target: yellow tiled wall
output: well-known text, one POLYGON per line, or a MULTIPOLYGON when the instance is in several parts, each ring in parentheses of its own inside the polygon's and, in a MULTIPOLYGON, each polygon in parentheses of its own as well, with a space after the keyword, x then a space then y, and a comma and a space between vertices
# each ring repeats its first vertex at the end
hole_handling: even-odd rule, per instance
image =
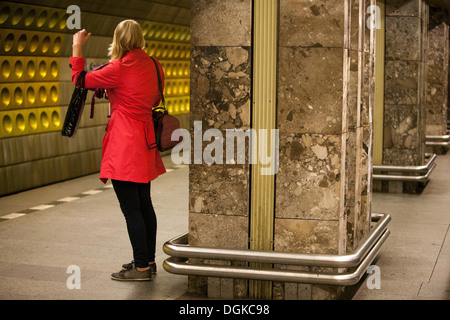
MULTIPOLYGON (((108 100, 97 100, 94 119, 89 119, 89 107, 92 94, 88 95, 85 110, 76 136, 72 139, 62 137, 60 133, 66 112, 74 87, 71 81, 71 71, 69 67, 69 58, 71 54, 72 34, 78 30, 68 30, 66 21, 69 16, 64 9, 7 2, 0 2, 0 196, 55 182, 96 172, 99 168, 101 157, 101 143, 109 109, 108 100)), ((141 24, 146 41, 145 52, 161 61, 166 77, 165 89, 166 105, 170 114, 180 117, 189 113, 190 67, 190 30, 189 26, 171 24, 135 19, 141 24)), ((94 35, 83 47, 88 72, 98 65, 108 61, 107 52, 115 27, 121 20, 134 18, 111 16, 81 10, 81 28, 85 28, 94 35)))

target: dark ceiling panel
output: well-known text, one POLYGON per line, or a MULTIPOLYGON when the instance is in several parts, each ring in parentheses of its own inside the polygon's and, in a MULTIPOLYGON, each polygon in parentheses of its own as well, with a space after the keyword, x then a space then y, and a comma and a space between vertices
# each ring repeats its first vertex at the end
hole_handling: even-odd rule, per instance
POLYGON ((74 4, 79 6, 82 12, 86 12, 106 15, 139 20, 146 20, 183 25, 190 25, 190 9, 192 0, 110 0, 106 1, 90 0, 80 0, 76 1, 72 0, 21 0, 13 2, 65 9, 69 6, 74 4))
POLYGON ((450 11, 450 0, 429 0, 429 3, 434 6, 436 7, 440 7, 446 9, 450 11))

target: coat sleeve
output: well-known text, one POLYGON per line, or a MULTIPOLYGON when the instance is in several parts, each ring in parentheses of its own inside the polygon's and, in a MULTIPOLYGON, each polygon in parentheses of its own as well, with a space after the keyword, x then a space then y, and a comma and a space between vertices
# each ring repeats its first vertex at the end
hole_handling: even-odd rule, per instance
MULTIPOLYGON (((104 68, 86 73, 85 80, 85 88, 96 89, 96 88, 109 89, 116 88, 118 84, 120 77, 120 60, 113 60, 106 66, 104 68)), ((85 58, 75 57, 70 57, 70 63, 72 70, 72 82, 76 84, 79 74, 84 70, 85 62, 85 58)))

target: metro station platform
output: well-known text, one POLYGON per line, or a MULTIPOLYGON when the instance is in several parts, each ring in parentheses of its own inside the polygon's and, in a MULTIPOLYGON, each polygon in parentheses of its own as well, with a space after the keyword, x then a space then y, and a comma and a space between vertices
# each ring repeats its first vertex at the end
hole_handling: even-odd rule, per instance
MULTIPOLYGON (((119 271, 122 264, 131 261, 131 250, 124 220, 111 184, 103 185, 96 174, 0 198, 0 300, 149 300, 202 299, 187 295, 187 277, 170 274, 163 269, 162 262, 168 257, 161 251, 164 242, 188 230, 188 166, 172 166, 169 157, 164 157, 169 172, 152 183, 152 197, 158 219, 157 252, 158 275, 150 282, 118 282, 110 279, 110 274, 119 271), (70 290, 66 283, 71 274, 67 273, 69 266, 78 266, 81 273, 81 288, 70 290)), ((380 289, 370 289, 366 284, 367 279, 363 277, 353 300, 445 300, 450 299, 450 154, 438 156, 437 166, 428 185, 421 195, 374 193, 373 212, 389 213, 392 217, 390 225, 391 234, 375 262, 381 272, 380 289)))

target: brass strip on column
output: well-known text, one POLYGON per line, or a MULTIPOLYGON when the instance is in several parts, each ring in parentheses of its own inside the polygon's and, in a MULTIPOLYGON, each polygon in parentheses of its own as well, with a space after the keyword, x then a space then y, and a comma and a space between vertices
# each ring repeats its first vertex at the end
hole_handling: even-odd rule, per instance
MULTIPOLYGON (((268 165, 261 163, 261 154, 270 156, 273 151, 272 136, 272 129, 276 129, 276 92, 277 70, 277 36, 278 14, 278 0, 258 0, 253 1, 254 19, 253 50, 253 90, 252 125, 256 138, 251 141, 258 146, 256 155, 257 161, 252 161, 251 178, 250 234, 250 249, 259 250, 273 250, 274 207, 275 187, 275 174, 262 174, 268 165), (264 128, 267 134, 267 143, 262 145, 264 128)), ((272 283, 267 281, 251 281, 249 283, 249 297, 257 299, 272 299, 272 283)), ((252 267, 263 267, 272 268, 272 265, 253 263, 252 267)))
POLYGON ((384 122, 384 85, 385 71, 384 73, 385 65, 385 0, 377 0, 377 7, 379 8, 380 22, 379 28, 376 29, 375 67, 375 86, 374 109, 374 129, 373 152, 373 165, 381 165, 383 160, 383 144, 384 122))

